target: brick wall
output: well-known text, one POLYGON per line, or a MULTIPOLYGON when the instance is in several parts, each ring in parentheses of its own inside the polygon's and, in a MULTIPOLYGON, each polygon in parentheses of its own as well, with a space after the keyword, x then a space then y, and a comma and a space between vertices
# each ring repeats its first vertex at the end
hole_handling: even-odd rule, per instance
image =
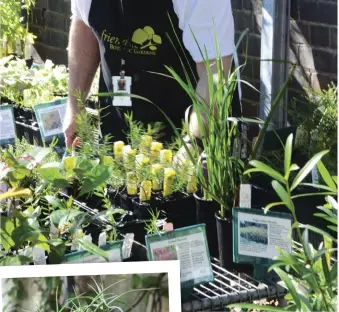
MULTIPOLYGON (((329 82, 337 80, 337 0, 291 0, 291 46, 289 59, 300 64, 296 78, 291 87, 290 93, 294 95, 293 91, 299 90, 302 83, 314 87, 326 87, 329 82)), ((70 6, 71 0, 37 0, 32 18, 31 29, 37 36, 35 47, 37 51, 43 59, 48 58, 59 64, 67 64, 67 54, 66 50, 68 33, 70 22, 70 6)), ((244 40, 239 48, 240 60, 244 61, 246 50, 248 55, 247 64, 243 71, 243 75, 250 83, 259 89, 260 75, 260 43, 261 21, 261 0, 232 0, 237 37, 244 29, 249 28, 248 41, 244 40)), ((248 87, 244 87, 244 101, 247 115, 256 115, 259 99, 259 94, 248 87)))
POLYGON ((36 0, 36 5, 33 11, 30 28, 31 30, 37 37, 35 41, 35 49, 43 60, 50 59, 57 64, 67 64, 67 57, 68 33, 70 24, 71 8, 71 0, 36 0))

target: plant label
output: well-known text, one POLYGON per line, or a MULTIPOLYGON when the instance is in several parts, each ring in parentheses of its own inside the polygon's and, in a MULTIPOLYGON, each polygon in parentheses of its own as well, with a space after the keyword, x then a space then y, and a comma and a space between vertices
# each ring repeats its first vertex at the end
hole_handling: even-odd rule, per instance
POLYGON ((252 196, 251 198, 252 192, 252 185, 250 184, 241 184, 240 186, 239 205, 240 207, 247 208, 251 208, 252 200, 252 196))
POLYGON ((233 257, 235 262, 262 264, 269 264, 279 253, 276 248, 278 247, 284 251, 291 252, 292 248, 292 241, 290 235, 292 228, 292 217, 290 214, 273 212, 268 212, 265 214, 263 209, 233 208, 233 240, 234 250, 233 257))
POLYGON ((33 246, 33 261, 35 265, 46 265, 46 258, 47 258, 45 254, 45 250, 41 248, 35 246, 34 248, 33 246))
POLYGON ((0 145, 9 144, 9 143, 13 143, 16 136, 16 129, 14 115, 13 110, 13 106, 11 105, 2 105, 4 106, 0 106, 0 145))
POLYGON ((131 252, 134 240, 134 233, 127 233, 123 241, 122 249, 123 259, 127 259, 130 258, 131 254, 131 252))
POLYGON ((98 245, 99 247, 107 245, 106 244, 106 239, 107 241, 106 236, 106 232, 102 232, 99 236, 98 241, 98 245))
POLYGON ((296 147, 304 147, 308 145, 309 139, 309 133, 302 127, 297 127, 296 131, 295 144, 296 147))
POLYGON ((160 234, 153 234, 145 236, 149 261, 180 260, 181 274, 181 282, 182 288, 189 288, 201 283, 213 281, 213 274, 206 237, 205 225, 203 224, 177 229, 160 234))
POLYGON ((128 95, 131 94, 131 89, 132 81, 131 77, 127 76, 126 76, 122 78, 119 76, 113 76, 112 78, 113 90, 114 93, 118 93, 118 95, 113 96, 113 106, 118 106, 131 107, 132 105, 131 97, 128 95))
POLYGON ((66 112, 66 108, 67 98, 63 98, 50 102, 39 104, 34 106, 34 110, 37 118, 41 135, 47 143, 51 142, 54 137, 56 137, 60 140, 64 140, 63 129, 63 125, 65 117, 66 112))

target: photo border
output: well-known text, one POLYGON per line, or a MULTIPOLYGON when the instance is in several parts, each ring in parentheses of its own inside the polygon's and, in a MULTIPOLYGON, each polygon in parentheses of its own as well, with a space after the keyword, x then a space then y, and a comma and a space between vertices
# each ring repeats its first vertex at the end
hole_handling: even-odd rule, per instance
POLYGON ((0 267, 0 307, 2 310, 2 280, 10 278, 22 278, 43 277, 66 276, 89 276, 108 275, 139 274, 168 273, 168 279, 169 305, 169 311, 181 311, 180 275, 180 260, 173 260, 171 261, 157 261, 125 262, 103 263, 98 264, 94 263, 82 264, 76 264, 39 265, 31 266, 27 270, 27 266, 12 266, 0 267))

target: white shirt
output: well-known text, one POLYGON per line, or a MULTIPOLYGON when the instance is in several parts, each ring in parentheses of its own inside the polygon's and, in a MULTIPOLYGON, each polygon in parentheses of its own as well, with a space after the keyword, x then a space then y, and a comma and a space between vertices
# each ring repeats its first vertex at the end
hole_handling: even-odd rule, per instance
MULTIPOLYGON (((216 57, 215 44, 215 36, 216 34, 219 46, 219 52, 220 56, 226 56, 234 53, 234 22, 230 0, 172 0, 174 8, 179 20, 179 27, 183 32, 183 42, 186 48, 190 53, 195 62, 203 62, 201 54, 192 34, 192 31, 203 51, 205 46, 209 57, 211 59, 216 57)), ((81 20, 89 26, 88 18, 92 0, 72 0, 72 11, 73 17, 81 20)))

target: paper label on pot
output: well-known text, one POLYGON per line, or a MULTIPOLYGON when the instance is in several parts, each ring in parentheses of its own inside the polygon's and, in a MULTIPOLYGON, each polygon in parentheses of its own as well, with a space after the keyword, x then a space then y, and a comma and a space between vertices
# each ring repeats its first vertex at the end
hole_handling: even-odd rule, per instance
POLYGON ((4 106, 0 106, 0 145, 8 143, 13 140, 16 136, 16 129, 14 116, 13 109, 12 105, 2 105, 4 106))
POLYGON ((194 285, 204 282, 213 281, 213 274, 206 240, 205 225, 197 225, 199 226, 186 227, 159 235, 150 235, 146 236, 146 242, 148 250, 149 259, 153 261, 172 260, 180 260, 181 280, 181 284, 190 283, 194 285))
POLYGON ((100 233, 98 240, 98 245, 99 247, 107 245, 106 244, 106 232, 101 232, 103 233, 100 233))
POLYGON ((232 225, 237 227, 237 249, 239 255, 260 258, 272 259, 279 255, 276 246, 287 252, 291 252, 292 249, 289 237, 292 225, 291 219, 275 217, 243 212, 238 212, 236 220, 236 224, 232 225))
POLYGON ((33 246, 33 260, 35 265, 46 265, 46 257, 45 250, 41 248, 35 246, 34 248, 33 246))
POLYGON ((239 206, 243 208, 251 208, 252 200, 251 196, 252 194, 252 185, 250 184, 241 184, 240 187, 239 206))
POLYGON ((130 258, 131 254, 131 252, 134 240, 134 233, 127 233, 123 241, 122 249, 123 259, 127 259, 130 258))

